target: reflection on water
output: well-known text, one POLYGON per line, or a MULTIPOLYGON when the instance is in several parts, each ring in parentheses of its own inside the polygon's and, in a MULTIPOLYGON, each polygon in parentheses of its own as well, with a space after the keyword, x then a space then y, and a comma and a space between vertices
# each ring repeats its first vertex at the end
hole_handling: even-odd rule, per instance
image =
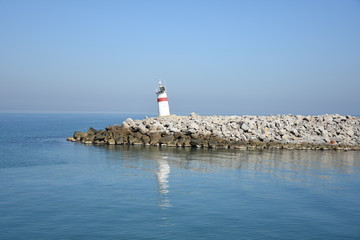
POLYGON ((163 207, 170 207, 171 205, 167 196, 167 195, 169 192, 169 185, 168 180, 170 172, 170 167, 166 159, 166 157, 164 157, 157 160, 158 164, 157 172, 156 173, 159 190, 159 192, 161 196, 161 202, 160 206, 163 207))
MULTIPOLYGON (((64 132, 88 126, 83 120, 90 122, 100 117, 94 116, 72 116, 52 115, 39 121, 33 117, 1 119, 3 134, 0 156, 0 239, 46 239, 255 239, 360 239, 360 152, 330 151, 302 151, 280 150, 248 151, 178 148, 163 148, 139 146, 96 146, 65 142, 64 132), (56 141, 61 135, 63 142, 56 141)), ((119 116, 99 118, 118 122, 119 116)), ((105 125, 99 123, 95 128, 105 125)))
POLYGON ((314 151, 292 150, 274 150, 252 151, 226 150, 199 149, 183 148, 163 148, 140 146, 109 146, 100 151, 107 151, 108 158, 114 160, 118 160, 127 167, 138 168, 147 172, 153 172, 156 177, 160 196, 160 207, 165 208, 171 206, 169 198, 171 181, 170 171, 179 170, 185 171, 189 170, 198 173, 209 173, 219 171, 226 171, 225 174, 230 173, 237 173, 248 176, 250 180, 258 177, 259 172, 264 173, 274 178, 292 182, 299 182, 303 184, 308 184, 321 183, 321 181, 326 181, 330 182, 335 181, 341 176, 348 175, 358 175, 360 164, 360 153, 357 151, 314 151))
MULTIPOLYGON (((158 162, 158 171, 163 173, 158 175, 167 179, 170 171, 170 167, 190 170, 200 172, 210 172, 222 169, 232 169, 255 172, 258 171, 271 173, 282 172, 285 174, 300 172, 313 176, 327 176, 333 173, 342 174, 353 174, 357 167, 360 167, 360 151, 341 151, 287 150, 261 150, 251 151, 229 150, 205 149, 179 148, 162 148, 142 146, 109 146, 103 151, 108 151, 110 159, 125 161, 129 164, 135 159, 140 161, 153 160, 158 162)), ((158 178, 160 183, 160 176, 158 178)))

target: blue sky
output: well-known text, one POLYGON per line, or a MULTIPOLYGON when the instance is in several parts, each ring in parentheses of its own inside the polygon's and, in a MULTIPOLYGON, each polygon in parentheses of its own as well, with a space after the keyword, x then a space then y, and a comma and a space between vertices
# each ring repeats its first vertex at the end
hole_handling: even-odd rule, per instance
POLYGON ((193 112, 204 114, 317 114, 334 113, 360 115, 360 1, 342 0, 283 1, 199 0, 160 1, 156 0, 109 1, 36 1, 0 0, 0 111, 103 112, 126 112, 157 113, 157 107, 155 91, 159 78, 167 84, 171 113, 186 114, 193 112))

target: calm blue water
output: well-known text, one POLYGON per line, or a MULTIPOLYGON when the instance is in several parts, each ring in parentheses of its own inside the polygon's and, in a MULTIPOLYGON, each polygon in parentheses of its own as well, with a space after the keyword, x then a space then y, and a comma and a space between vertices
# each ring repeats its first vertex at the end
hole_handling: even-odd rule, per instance
POLYGON ((143 115, 8 114, 0 114, 0 239, 197 239, 360 239, 360 152, 306 151, 248 151, 185 149, 132 146, 101 147, 84 145, 64 141, 76 130, 86 131, 90 126, 101 129, 116 123, 120 124, 126 117, 143 118, 143 115))

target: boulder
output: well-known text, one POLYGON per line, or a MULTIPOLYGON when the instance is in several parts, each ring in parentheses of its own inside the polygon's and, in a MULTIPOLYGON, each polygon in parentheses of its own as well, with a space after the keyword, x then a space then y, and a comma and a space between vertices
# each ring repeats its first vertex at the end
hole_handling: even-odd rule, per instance
POLYGON ((134 126, 135 126, 135 123, 133 119, 129 118, 128 118, 124 121, 123 125, 128 125, 129 127, 134 126))
POLYGON ((104 141, 106 137, 106 132, 101 130, 97 132, 96 131, 94 138, 95 142, 96 140, 99 141, 104 141))
POLYGON ((95 135, 89 135, 87 134, 81 141, 86 144, 89 144, 94 142, 95 135))
POLYGON ((159 140, 159 143, 164 144, 168 144, 169 142, 173 142, 174 140, 174 136, 171 134, 167 135, 162 136, 159 140))
POLYGON ((160 137, 161 139, 161 134, 159 133, 150 133, 149 135, 150 139, 150 143, 151 145, 159 143, 160 137))
POLYGON ((116 144, 119 145, 123 145, 128 143, 127 137, 123 136, 118 136, 120 137, 116 137, 115 140, 116 144))
POLYGON ((86 135, 86 133, 78 131, 76 131, 75 133, 74 131, 73 138, 76 139, 78 141, 82 140, 86 135))
POLYGON ((250 128, 246 123, 242 123, 241 128, 243 130, 246 132, 250 130, 250 128))
POLYGON ((135 144, 171 146, 186 146, 220 148, 246 149, 261 148, 314 149, 360 149, 360 121, 358 117, 334 115, 306 116, 294 115, 262 116, 200 116, 192 112, 189 117, 177 116, 155 117, 142 120, 134 120, 130 118, 126 119, 121 126, 117 125, 106 127, 105 131, 91 128, 86 132, 75 132, 73 136, 67 139, 69 141, 79 141, 83 143, 106 144, 135 144), (238 142, 245 143, 249 145, 239 145, 238 142), (323 146, 327 144, 330 146, 323 146))
POLYGON ((87 132, 88 135, 93 135, 97 133, 97 130, 91 127, 90 127, 88 131, 87 132))

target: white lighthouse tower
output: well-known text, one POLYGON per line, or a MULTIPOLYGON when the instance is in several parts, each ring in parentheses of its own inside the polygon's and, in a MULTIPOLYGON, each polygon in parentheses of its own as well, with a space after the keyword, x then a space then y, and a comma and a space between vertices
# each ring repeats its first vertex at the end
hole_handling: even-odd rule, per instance
POLYGON ((159 116, 163 116, 170 115, 169 105, 168 101, 167 94, 165 86, 162 85, 160 81, 159 83, 159 88, 156 93, 157 95, 158 108, 159 116))

